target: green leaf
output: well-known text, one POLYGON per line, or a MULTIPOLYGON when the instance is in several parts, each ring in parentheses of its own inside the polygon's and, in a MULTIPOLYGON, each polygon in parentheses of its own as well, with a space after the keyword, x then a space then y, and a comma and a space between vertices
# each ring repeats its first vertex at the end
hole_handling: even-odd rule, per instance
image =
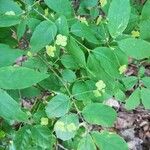
POLYGON ((14 140, 14 144, 16 149, 21 150, 29 149, 29 148, 31 144, 31 135, 30 126, 23 126, 16 134, 14 140))
POLYGON ((19 24, 21 20, 19 16, 13 15, 15 16, 11 15, 10 16, 8 15, 0 15, 0 27, 8 27, 13 26, 19 24))
POLYGON ((119 74, 119 67, 118 62, 115 55, 114 56, 113 50, 110 49, 105 47, 99 47, 95 49, 94 49, 90 54, 87 61, 87 66, 90 71, 88 71, 89 76, 97 80, 103 80, 105 83, 107 88, 111 90, 111 92, 114 87, 115 78, 118 78, 119 74))
POLYGON ((64 16, 60 16, 56 21, 56 25, 58 29, 58 33, 63 35, 68 36, 69 32, 69 29, 66 17, 64 16))
POLYGON ((39 89, 36 87, 28 87, 30 88, 26 88, 21 90, 20 91, 22 97, 30 98, 34 98, 38 96, 40 96, 41 92, 40 89, 39 89))
POLYGON ((89 135, 91 134, 87 134, 86 136, 81 139, 78 145, 78 149, 76 150, 96 150, 96 147, 94 142, 91 136, 89 135))
POLYGON ((121 35, 124 30, 125 30, 127 26, 129 21, 131 8, 130 7, 130 0, 112 0, 108 13, 108 28, 110 33, 113 38, 115 38, 120 35, 121 35))
POLYGON ((126 101, 125 108, 129 110, 134 109, 140 104, 140 91, 138 87, 129 97, 126 101))
POLYGON ((92 136, 96 144, 100 150, 121 150, 119 149, 124 150, 128 150, 128 146, 126 142, 125 142, 123 138, 116 134, 111 132, 104 131, 100 133, 98 132, 94 132, 93 131, 92 136))
POLYGON ((61 83, 55 75, 56 74, 54 74, 50 72, 49 71, 49 76, 50 74, 49 78, 47 78, 39 83, 41 87, 42 86, 45 90, 46 89, 50 91, 57 91, 61 88, 62 84, 61 83))
POLYGON ((138 78, 134 76, 130 76, 126 77, 123 77, 122 79, 123 83, 125 86, 126 90, 129 90, 134 87, 134 85, 138 82, 138 78))
POLYGON ((82 38, 85 38, 88 42, 96 44, 100 44, 100 42, 97 38, 96 36, 97 32, 94 31, 92 27, 93 26, 87 26, 86 24, 79 22, 77 22, 71 26, 71 31, 73 34, 82 38))
POLYGON ((40 51, 43 48, 47 45, 51 43, 54 39, 56 35, 57 31, 57 28, 55 24, 49 21, 44 21, 40 23, 35 29, 31 38, 30 43, 31 47, 31 51, 36 52, 40 51))
POLYGON ((25 19, 23 19, 20 23, 17 28, 17 38, 20 39, 24 34, 26 30, 27 20, 25 19))
POLYGON ((0 67, 8 66, 13 64, 14 62, 15 64, 16 59, 24 54, 24 52, 18 49, 13 49, 9 47, 9 46, 4 44, 0 44, 0 67))
POLYGON ((74 82, 76 78, 76 75, 72 70, 67 69, 63 70, 62 75, 62 76, 64 80, 65 81, 70 82, 74 82))
POLYGON ((150 96, 150 89, 142 88, 141 91, 141 96, 142 104, 144 105, 145 109, 150 109, 150 98, 149 100, 150 96))
POLYGON ((22 67, 14 67, 10 66, 8 67, 4 67, 0 68, 0 88, 7 89, 22 89, 32 86, 32 85, 37 83, 43 80, 49 76, 46 74, 41 73, 28 68, 22 67))
POLYGON ((78 45, 74 39, 75 38, 71 37, 70 38, 67 45, 67 50, 71 55, 72 57, 75 61, 80 67, 85 67, 86 65, 85 56, 82 50, 78 45))
POLYGON ((150 19, 146 20, 141 21, 139 25, 140 29, 140 38, 144 39, 147 40, 145 39, 150 39, 150 27, 149 29, 150 23, 150 19))
POLYGON ((17 14, 21 14, 22 12, 22 10, 19 5, 15 2, 13 1, 15 0, 0 0, 0 12, 4 14, 5 13, 11 11, 15 12, 17 14))
POLYGON ((141 39, 127 38, 128 39, 124 39, 118 42, 120 49, 126 53, 127 55, 136 59, 140 59, 149 58, 150 54, 150 43, 141 39))
POLYGON ((55 141, 54 142, 54 138, 51 133, 51 132, 48 127, 39 125, 34 126, 31 130, 32 136, 32 137, 36 146, 40 146, 39 147, 44 150, 47 149, 53 149, 53 145, 55 141))
POLYGON ((147 0, 143 7, 142 11, 141 16, 143 20, 146 20, 150 18, 149 14, 150 12, 150 1, 148 0, 147 0))
POLYGON ((62 65, 63 64, 65 68, 73 69, 77 69, 78 68, 78 64, 75 62, 74 58, 70 55, 68 55, 64 54, 63 56, 62 54, 61 61, 62 65))
POLYGON ((7 120, 13 120, 22 121, 26 121, 28 117, 27 116, 20 108, 19 104, 11 97, 7 94, 4 90, 0 89, 0 116, 7 120))
POLYGON ((93 103, 88 105, 83 109, 82 113, 84 118, 88 123, 93 124, 101 125, 105 127, 109 127, 113 126, 113 125, 116 120, 117 115, 116 111, 112 108, 106 105, 98 103, 93 103))
POLYGON ((36 70, 40 70, 38 71, 45 73, 47 72, 47 67, 45 63, 44 63, 42 59, 39 59, 39 57, 32 57, 28 58, 25 62, 22 62, 22 66, 25 67, 36 70))
POLYGON ((70 101, 69 97, 63 94, 58 94, 60 95, 57 95, 50 100, 47 106, 45 112, 46 110, 46 113, 49 118, 58 117, 64 116, 69 110, 70 108, 70 101))
POLYGON ((83 3, 87 9, 88 8, 95 7, 97 5, 98 1, 99 0, 83 0, 83 3))
POLYGON ((56 133, 57 138, 58 138, 64 141, 69 140, 75 136, 76 132, 77 131, 79 127, 79 123, 78 116, 75 114, 71 114, 67 115, 61 118, 56 122, 54 126, 54 130, 56 133))
POLYGON ((144 83, 144 87, 145 86, 150 89, 150 77, 144 77, 143 76, 142 81, 144 83))
POLYGON ((73 14, 73 12, 70 1, 68 0, 59 0, 55 1, 51 0, 44 0, 46 4, 46 6, 47 4, 49 8, 56 12, 60 15, 63 15, 67 17, 71 17, 73 14))
POLYGON ((96 89, 95 84, 96 83, 90 80, 85 80, 87 81, 79 81, 75 82, 72 89, 72 93, 77 100, 79 100, 84 101, 82 102, 86 104, 91 103, 92 99, 95 98, 93 93, 93 89, 94 90, 96 89))

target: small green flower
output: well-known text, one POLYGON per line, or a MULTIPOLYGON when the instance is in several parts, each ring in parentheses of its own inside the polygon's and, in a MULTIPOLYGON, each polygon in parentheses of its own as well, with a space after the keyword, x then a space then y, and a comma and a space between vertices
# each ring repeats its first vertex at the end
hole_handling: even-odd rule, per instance
POLYGON ((67 37, 60 34, 58 34, 56 38, 56 45, 59 45, 65 47, 67 44, 67 37))
POLYGON ((55 128, 58 130, 62 131, 63 132, 67 131, 66 130, 64 122, 60 121, 56 122, 55 128))
POLYGON ((15 14, 15 12, 13 11, 9 11, 5 12, 5 15, 12 16, 16 15, 15 14))
POLYGON ((101 97, 102 95, 100 91, 98 90, 93 90, 94 96, 97 97, 101 97))
POLYGON ((107 4, 107 0, 100 0, 101 7, 103 7, 107 4))
POLYGON ((77 129, 74 123, 70 123, 72 124, 69 124, 66 126, 68 131, 71 132, 76 130, 77 129))
POLYGON ((46 118, 42 117, 41 119, 41 123, 39 124, 44 125, 48 125, 48 118, 46 118))
POLYGON ((88 23, 85 17, 83 17, 77 16, 76 18, 82 23, 86 24, 88 27, 88 23))
POLYGON ((139 37, 140 36, 140 32, 138 31, 134 31, 134 29, 131 33, 131 36, 135 38, 139 37))
POLYGON ((102 20, 102 16, 100 15, 99 15, 96 21, 96 25, 99 25, 102 20))
POLYGON ((126 65, 122 65, 121 67, 120 65, 119 72, 121 74, 122 74, 127 70, 127 66, 126 65))
POLYGON ((44 16, 46 16, 46 18, 49 14, 49 9, 47 7, 44 11, 44 16))
POLYGON ((34 55, 29 51, 28 50, 27 55, 28 57, 32 57, 34 55))
POLYGON ((46 52, 48 56, 54 57, 54 52, 56 51, 56 47, 54 46, 50 46, 52 45, 48 46, 47 44, 46 48, 46 52))
POLYGON ((95 84, 97 88, 97 90, 102 91, 104 88, 105 90, 106 84, 101 80, 100 80, 95 84))

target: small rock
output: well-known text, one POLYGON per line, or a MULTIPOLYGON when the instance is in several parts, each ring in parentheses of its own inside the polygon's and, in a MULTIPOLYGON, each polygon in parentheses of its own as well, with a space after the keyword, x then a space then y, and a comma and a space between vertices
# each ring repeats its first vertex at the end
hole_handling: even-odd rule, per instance
POLYGON ((103 103, 111 107, 113 107, 119 109, 120 107, 120 105, 118 101, 114 99, 111 98, 109 99, 103 103))
POLYGON ((127 141, 131 140, 135 138, 135 133, 134 128, 130 128, 132 129, 126 129, 120 132, 120 133, 127 141))

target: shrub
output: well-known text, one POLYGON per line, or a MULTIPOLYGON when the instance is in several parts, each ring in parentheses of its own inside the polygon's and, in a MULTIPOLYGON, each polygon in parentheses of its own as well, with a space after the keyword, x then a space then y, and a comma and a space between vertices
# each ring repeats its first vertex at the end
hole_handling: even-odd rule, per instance
POLYGON ((150 51, 150 34, 149 30, 150 20, 150 1, 143 3, 139 0, 139 4, 133 0, 69 0, 46 0, 42 1, 26 0, 0 0, 0 115, 1 117, 0 122, 1 126, 0 133, 1 145, 0 149, 19 150, 44 150, 59 149, 90 150, 96 150, 97 148, 101 150, 127 150, 128 147, 124 139, 114 132, 110 132, 110 127, 113 127, 117 118, 117 113, 115 109, 105 104, 108 99, 113 97, 120 102, 124 104, 127 110, 132 110, 142 104, 146 109, 150 109, 150 104, 149 100, 150 94, 150 77, 145 74, 145 64, 149 63, 150 51), (133 75, 128 75, 125 73, 128 67, 129 59, 130 58, 138 71, 133 75), (126 91, 130 91, 133 90, 132 95, 126 95, 126 91))

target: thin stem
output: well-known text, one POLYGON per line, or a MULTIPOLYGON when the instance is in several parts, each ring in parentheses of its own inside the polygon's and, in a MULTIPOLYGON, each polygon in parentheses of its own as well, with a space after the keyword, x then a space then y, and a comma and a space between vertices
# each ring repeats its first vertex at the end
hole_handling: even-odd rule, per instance
POLYGON ((77 43, 89 52, 92 51, 90 49, 85 46, 80 42, 72 36, 71 36, 77 43))
POLYGON ((72 95, 69 90, 67 86, 66 87, 66 83, 65 85, 64 82, 61 78, 55 71, 55 70, 52 69, 49 65, 49 63, 40 56, 38 54, 38 56, 47 66, 55 75, 62 83, 66 90, 68 94, 71 99, 74 106, 78 114, 82 120, 84 122, 85 122, 80 112, 80 111, 77 106, 72 96, 72 95))
POLYGON ((72 95, 72 97, 73 97, 85 94, 90 93, 94 92, 92 91, 94 90, 90 90, 88 91, 83 92, 76 94, 72 95))
POLYGON ((42 14, 36 9, 33 8, 34 11, 41 16, 46 20, 51 21, 49 22, 53 22, 51 20, 42 14))
POLYGON ((63 145, 59 144, 56 145, 64 150, 70 150, 66 148, 63 146, 63 145))

